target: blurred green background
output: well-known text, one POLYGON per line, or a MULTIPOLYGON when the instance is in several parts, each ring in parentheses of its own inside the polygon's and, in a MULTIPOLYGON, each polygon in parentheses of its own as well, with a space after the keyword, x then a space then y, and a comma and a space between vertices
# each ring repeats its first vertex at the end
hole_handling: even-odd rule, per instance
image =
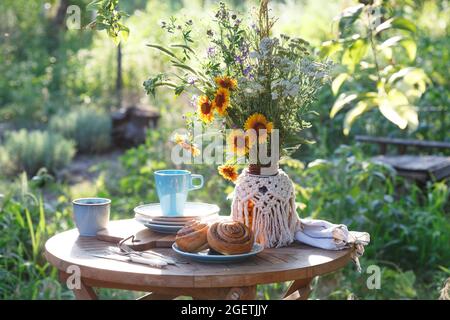
MULTIPOLYGON (((80 9, 81 25, 86 26, 93 18, 93 13, 86 10, 87 0, 1 0, 0 8, 0 299, 73 299, 72 293, 57 281, 57 272, 45 260, 42 254, 44 242, 53 234, 74 227, 71 215, 71 199, 94 195, 112 198, 112 218, 132 218, 135 205, 156 201, 152 171, 171 167, 169 137, 173 130, 184 126, 183 113, 190 110, 189 96, 174 97, 171 92, 162 90, 156 98, 146 97, 142 84, 149 76, 165 69, 166 57, 146 47, 146 43, 168 43, 167 33, 159 27, 159 22, 173 15, 185 19, 192 19, 196 27, 197 49, 202 50, 207 44, 202 41, 218 1, 182 0, 158 1, 150 0, 120 1, 121 9, 130 15, 122 20, 130 30, 128 40, 120 44, 121 66, 118 70, 119 48, 104 32, 87 28, 71 31, 66 27, 67 7, 77 5, 80 9), (145 143, 126 149, 117 147, 111 139, 111 114, 120 107, 144 106, 158 111, 161 116, 158 127, 148 131, 145 143)), ((438 299, 450 274, 450 192, 448 181, 431 181, 421 186, 397 176, 392 168, 371 163, 370 157, 377 154, 377 146, 361 145, 353 138, 358 134, 426 140, 450 141, 449 91, 450 9, 448 1, 404 0, 382 1, 382 18, 396 17, 402 38, 396 43, 385 43, 389 38, 375 37, 379 68, 374 71, 373 48, 350 37, 362 28, 356 15, 335 20, 346 8, 371 1, 329 0, 271 1, 272 15, 280 17, 274 29, 276 33, 300 36, 310 42, 315 52, 335 62, 334 79, 345 73, 345 82, 325 86, 314 108, 319 115, 310 117, 314 127, 304 134, 317 143, 303 146, 282 165, 296 185, 299 214, 346 224, 352 229, 370 232, 372 241, 361 261, 364 272, 358 274, 352 265, 314 281, 313 299, 438 299), (332 106, 347 93, 365 94, 374 90, 374 76, 388 79, 396 72, 407 68, 415 70, 413 79, 405 80, 402 89, 411 106, 406 116, 409 124, 404 130, 388 119, 375 107, 349 116, 350 104, 331 118, 332 106), (368 290, 366 268, 374 263, 382 269, 380 290, 368 290), (352 126, 348 134, 344 134, 344 128, 352 126)), ((186 167, 207 177, 206 187, 192 195, 192 199, 218 203, 224 214, 229 214, 230 201, 226 197, 234 188, 218 176, 214 166, 194 165, 186 167)), ((287 283, 258 286, 258 297, 265 300, 280 297, 287 283)), ((226 1, 230 7, 244 15, 257 5, 257 1, 226 1)), ((102 289, 101 298, 136 298, 138 293, 102 289)))

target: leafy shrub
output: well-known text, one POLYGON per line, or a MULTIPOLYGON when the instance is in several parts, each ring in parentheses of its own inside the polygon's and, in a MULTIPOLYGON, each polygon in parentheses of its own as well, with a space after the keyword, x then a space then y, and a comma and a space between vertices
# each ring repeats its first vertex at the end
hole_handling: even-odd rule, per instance
POLYGON ((52 118, 49 125, 50 130, 61 134, 68 139, 72 139, 76 142, 77 150, 81 152, 99 152, 107 150, 111 143, 111 129, 112 127, 110 115, 92 108, 80 108, 82 109, 71 111, 70 113, 66 114, 57 115, 52 118))
POLYGON ((310 216, 348 225, 350 229, 370 232, 371 241, 362 260, 363 269, 369 259, 376 265, 384 264, 390 267, 394 266, 397 271, 384 271, 382 278, 389 282, 389 288, 384 288, 382 293, 366 292, 365 283, 358 283, 352 280, 349 272, 345 273, 346 285, 352 292, 361 294, 360 298, 377 298, 381 297, 412 298, 417 296, 425 298, 438 297, 438 291, 430 287, 436 275, 443 267, 447 267, 450 260, 450 252, 447 247, 450 242, 450 220, 448 214, 450 206, 450 189, 446 181, 430 183, 424 189, 397 176, 390 167, 372 163, 366 160, 358 147, 351 148, 344 146, 337 150, 331 160, 317 160, 309 164, 306 169, 296 168, 288 162, 290 167, 286 168, 296 185, 297 199, 302 205, 301 217, 310 216))
POLYGON ((297 184, 297 192, 298 200, 306 205, 301 215, 327 219, 340 223, 344 223, 355 229, 365 230, 372 234, 373 240, 367 251, 379 259, 394 261, 404 269, 415 268, 425 272, 439 265, 445 266, 450 259, 448 247, 450 240, 450 221, 447 214, 450 204, 450 189, 445 181, 431 183, 424 189, 397 176, 389 167, 365 161, 358 148, 341 147, 336 153, 333 161, 314 161, 303 171, 291 175, 297 184))
MULTIPOLYGON (((45 241, 56 232, 67 228, 73 225, 70 218, 70 212, 66 203, 60 204, 56 207, 45 205, 41 192, 35 188, 35 182, 30 184, 24 172, 17 180, 9 184, 4 198, 0 198, 0 227, 2 231, 0 235, 0 299, 66 299, 72 297, 71 292, 61 285, 57 278, 58 274, 56 269, 49 267, 42 254, 45 241)), ((1 192, 6 191, 0 187, 1 192)))
POLYGON ((11 174, 24 171, 31 175, 37 172, 40 168, 44 167, 53 172, 69 164, 75 153, 75 147, 73 142, 62 137, 61 135, 42 131, 29 131, 23 129, 6 133, 3 147, 0 147, 0 166, 3 172, 11 174))

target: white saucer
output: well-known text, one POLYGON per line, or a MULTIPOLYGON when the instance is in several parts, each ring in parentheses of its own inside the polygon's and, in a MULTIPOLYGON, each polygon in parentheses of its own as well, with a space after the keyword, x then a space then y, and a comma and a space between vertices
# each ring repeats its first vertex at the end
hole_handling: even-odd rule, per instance
POLYGON ((211 215, 219 213, 220 209, 217 205, 197 202, 187 202, 185 206, 184 211, 182 215, 167 216, 163 215, 160 204, 158 203, 150 204, 146 204, 139 206, 134 209, 135 214, 143 217, 147 217, 155 220, 174 221, 187 220, 205 217, 211 215))
POLYGON ((159 219, 149 218, 148 217, 137 214, 135 216, 135 220, 143 224, 148 223, 157 225, 178 226, 183 226, 187 224, 193 222, 191 221, 196 220, 204 222, 211 222, 219 218, 219 214, 214 214, 206 217, 196 218, 192 218, 174 221, 171 220, 167 221, 163 219, 159 219))

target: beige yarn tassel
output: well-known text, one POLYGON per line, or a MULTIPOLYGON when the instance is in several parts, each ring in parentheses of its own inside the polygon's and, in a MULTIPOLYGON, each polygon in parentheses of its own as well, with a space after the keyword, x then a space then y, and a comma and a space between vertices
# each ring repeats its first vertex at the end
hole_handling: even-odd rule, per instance
POLYGON ((268 248, 287 246, 293 242, 295 232, 300 226, 300 221, 296 212, 295 195, 293 183, 284 171, 279 168, 277 176, 265 176, 251 175, 246 168, 239 177, 236 183, 231 210, 232 219, 243 223, 250 227, 253 231, 257 242, 268 248), (253 209, 249 213, 249 207, 253 209))

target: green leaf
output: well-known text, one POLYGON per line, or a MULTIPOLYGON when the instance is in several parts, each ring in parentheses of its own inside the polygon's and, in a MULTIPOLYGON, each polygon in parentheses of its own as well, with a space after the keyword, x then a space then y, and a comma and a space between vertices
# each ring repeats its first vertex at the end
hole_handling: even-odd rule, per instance
POLYGON ((343 130, 344 135, 348 135, 351 129, 351 127, 355 120, 361 115, 365 112, 369 110, 374 106, 368 102, 363 100, 364 101, 359 101, 356 105, 356 106, 346 113, 343 124, 344 129, 343 130))
POLYGON ((423 69, 411 67, 406 67, 408 68, 404 68, 393 74, 391 76, 388 81, 389 84, 392 84, 397 81, 401 79, 405 79, 406 77, 406 81, 412 84, 415 84, 422 81, 426 83, 431 81, 428 77, 423 70, 423 69))
POLYGON ((397 17, 393 19, 392 23, 392 27, 399 29, 400 29, 414 33, 416 33, 417 29, 414 23, 410 20, 403 17, 397 17))
POLYGON ((323 58, 332 57, 335 53, 339 51, 343 48, 341 43, 334 41, 325 41, 327 42, 323 42, 320 49, 320 57, 323 58))
POLYGON ((95 0, 91 2, 86 6, 86 10, 89 11, 94 11, 99 9, 97 8, 99 8, 102 1, 103 0, 95 0))
POLYGON ((358 98, 358 95, 354 93, 346 94, 348 93, 342 93, 337 99, 331 109, 330 114, 330 118, 334 118, 335 115, 341 110, 342 110, 345 105, 353 101, 358 98))
POLYGON ((407 54, 410 61, 414 61, 417 51, 417 45, 415 41, 411 39, 403 39, 400 43, 406 51, 407 54))
MULTIPOLYGON (((386 60, 391 60, 393 56, 393 51, 391 47, 387 47, 383 48, 380 48, 381 52, 386 60)), ((375 79, 377 79, 376 75, 374 78, 375 79)))
POLYGON ((117 36, 111 35, 113 34, 109 34, 109 36, 113 41, 116 46, 120 44, 120 38, 117 36))
POLYGON ((179 44, 172 44, 171 47, 178 48, 182 48, 187 50, 193 54, 196 54, 194 50, 188 46, 187 45, 179 44))
POLYGON ((126 42, 128 39, 129 35, 129 31, 125 30, 121 30, 120 32, 120 36, 123 41, 126 42))
POLYGON ((363 3, 358 5, 354 6, 344 9, 344 11, 340 14, 338 28, 339 26, 339 32, 342 34, 357 20, 361 13, 364 7, 363 3))
POLYGON ((304 139, 297 136, 296 137, 292 137, 285 139, 283 150, 285 154, 286 155, 290 155, 294 153, 299 148, 304 144, 314 144, 317 142, 316 141, 304 139))
POLYGON ((338 93, 340 88, 345 81, 349 78, 349 74, 345 73, 341 73, 334 79, 331 86, 332 88, 333 95, 335 95, 335 97, 338 93))
POLYGON ((342 64, 343 64, 349 67, 350 71, 354 71, 354 66, 357 65, 366 54, 367 53, 368 45, 366 41, 362 39, 358 39, 348 48, 345 51, 342 58, 342 64))
POLYGON ((417 112, 414 107, 410 105, 408 99, 403 93, 396 89, 392 89, 387 95, 380 97, 380 102, 379 109, 383 116, 393 123, 397 125, 400 129, 404 129, 408 126, 413 130, 417 128, 418 124, 418 116, 417 112))
POLYGON ((406 67, 408 68, 404 68, 391 75, 388 81, 389 84, 393 84, 396 81, 402 78, 406 75, 414 70, 416 68, 410 67, 406 67))
POLYGON ((382 23, 375 28, 375 34, 377 34, 392 27, 392 24, 393 18, 391 18, 382 23))
POLYGON ((395 45, 400 42, 403 38, 402 36, 393 36, 382 43, 379 47, 379 49, 382 49, 394 46, 395 45))
POLYGON ((147 44, 146 46, 157 49, 176 59, 178 59, 174 53, 168 49, 162 46, 154 44, 147 44))
POLYGON ((184 85, 180 85, 179 87, 178 85, 175 89, 175 95, 179 96, 177 95, 179 95, 184 91, 185 87, 184 85))
POLYGON ((195 70, 188 66, 184 64, 178 63, 173 63, 173 66, 179 68, 187 70, 195 74, 197 74, 197 72, 195 70))
POLYGON ((405 18, 401 17, 396 17, 387 20, 381 24, 376 27, 375 32, 377 34, 385 30, 392 28, 400 29, 414 33, 416 33, 416 27, 413 22, 405 18))
POLYGON ((393 86, 404 93, 410 101, 420 98, 425 91, 428 83, 431 81, 422 69, 418 68, 408 67, 410 68, 405 68, 395 73, 389 78, 388 83, 389 85, 393 86))

